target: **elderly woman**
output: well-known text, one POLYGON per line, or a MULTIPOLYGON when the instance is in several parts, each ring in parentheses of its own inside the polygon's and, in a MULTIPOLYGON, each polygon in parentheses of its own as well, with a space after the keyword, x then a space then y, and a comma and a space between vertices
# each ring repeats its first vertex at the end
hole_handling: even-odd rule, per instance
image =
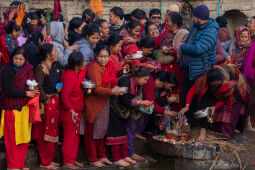
POLYGON ((59 93, 61 89, 56 90, 56 84, 61 82, 60 81, 62 73, 60 64, 57 61, 57 55, 56 48, 51 44, 44 44, 42 47, 42 61, 37 67, 35 71, 35 80, 39 83, 38 87, 40 92, 40 99, 42 110, 42 114, 44 118, 42 123, 34 125, 39 127, 39 138, 37 143, 38 151, 41 160, 40 167, 50 169, 57 169, 57 164, 52 162, 54 156, 56 151, 58 140, 59 142, 59 132, 60 110, 60 101, 58 93, 59 93))
POLYGON ((31 91, 27 90, 26 80, 34 80, 34 75, 33 66, 29 64, 26 60, 23 48, 19 47, 15 49, 10 57, 11 61, 4 69, 2 75, 3 87, 1 105, 2 113, 1 117, 0 134, 0 138, 4 135, 4 140, 6 152, 7 168, 11 170, 14 169, 21 169, 25 168, 24 164, 29 143, 31 139, 31 124, 29 121, 29 108, 30 107, 26 106, 30 98, 36 97, 37 90, 31 91))
POLYGON ((206 118, 198 119, 194 122, 193 113, 197 111, 209 107, 210 107, 212 111, 212 116, 216 129, 223 133, 225 139, 229 139, 232 135, 238 123, 239 115, 244 114, 244 107, 246 99, 248 92, 248 86, 244 76, 240 73, 239 69, 235 66, 223 65, 225 66, 216 66, 207 70, 205 74, 200 77, 190 89, 187 95, 186 102, 186 106, 179 112, 183 114, 187 111, 187 117, 191 123, 196 122, 201 126, 200 136, 198 138, 198 143, 201 144, 203 143, 206 137, 206 128, 209 128, 206 118))
POLYGON ((106 148, 104 142, 104 137, 106 136, 109 120, 109 96, 114 95, 120 95, 121 91, 116 87, 117 81, 114 64, 110 61, 110 50, 108 46, 104 45, 99 45, 96 50, 96 59, 89 65, 88 70, 87 76, 91 81, 97 83, 93 93, 85 98, 85 121, 86 119, 85 128, 85 147, 87 155, 91 165, 98 167, 102 167, 106 164, 112 164, 107 157, 106 152, 106 148))
POLYGON ((145 28, 144 29, 145 33, 143 36, 143 33, 141 38, 145 38, 143 37, 148 36, 152 38, 157 38, 155 37, 159 36, 159 31, 155 23, 150 22, 146 22, 145 24, 145 28))
POLYGON ((238 65, 238 66, 242 71, 242 65, 245 58, 251 45, 250 32, 248 27, 242 26, 238 28, 237 27, 235 34, 235 39, 222 43, 222 46, 224 50, 224 54, 227 62, 229 63, 238 65))

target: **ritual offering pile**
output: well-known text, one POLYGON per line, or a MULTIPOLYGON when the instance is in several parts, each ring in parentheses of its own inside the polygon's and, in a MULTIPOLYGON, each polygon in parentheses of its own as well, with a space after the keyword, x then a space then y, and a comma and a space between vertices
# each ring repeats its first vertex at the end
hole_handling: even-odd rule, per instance
POLYGON ((183 133, 179 134, 177 131, 173 130, 171 131, 170 131, 163 135, 153 136, 152 138, 155 140, 160 140, 158 141, 174 144, 184 144, 192 142, 192 140, 189 134, 185 133, 183 133))

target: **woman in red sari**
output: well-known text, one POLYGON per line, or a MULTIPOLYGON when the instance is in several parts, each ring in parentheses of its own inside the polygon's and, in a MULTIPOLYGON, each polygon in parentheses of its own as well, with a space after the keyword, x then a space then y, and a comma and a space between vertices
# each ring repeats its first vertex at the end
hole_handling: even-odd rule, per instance
POLYGON ((120 95, 121 93, 117 86, 116 88, 117 80, 115 72, 115 67, 113 63, 109 61, 110 57, 110 50, 108 46, 102 45, 97 47, 96 52, 96 59, 89 65, 88 72, 87 76, 91 81, 96 83, 96 86, 92 95, 85 97, 85 121, 86 119, 85 128, 85 147, 88 159, 91 165, 98 167, 102 167, 106 164, 112 164, 107 157, 106 153, 106 149, 104 139, 106 135, 108 127, 109 119, 109 96, 114 95, 120 95))
POLYGON ((40 92, 40 100, 42 113, 41 114, 43 118, 43 122, 35 125, 34 127, 39 129, 39 137, 37 142, 38 152, 41 160, 40 167, 48 169, 57 169, 58 164, 52 162, 54 156, 57 148, 57 144, 59 140, 59 131, 60 109, 60 102, 58 93, 59 93, 61 89, 56 90, 56 84, 61 82, 60 81, 62 73, 60 65, 57 61, 57 52, 55 47, 51 44, 44 44, 42 47, 42 56, 43 60, 37 67, 35 71, 35 80, 39 83, 38 87, 40 92))
POLYGON ((77 169, 83 166, 82 164, 76 161, 77 156, 79 147, 80 138, 79 134, 80 116, 84 109, 84 92, 81 86, 81 82, 83 82, 86 74, 85 61, 81 53, 79 52, 73 52, 68 59, 68 67, 64 72, 62 76, 61 81, 63 85, 61 97, 62 106, 61 108, 62 110, 61 117, 63 129, 63 137, 64 137, 63 141, 62 150, 64 167, 71 169, 77 169))

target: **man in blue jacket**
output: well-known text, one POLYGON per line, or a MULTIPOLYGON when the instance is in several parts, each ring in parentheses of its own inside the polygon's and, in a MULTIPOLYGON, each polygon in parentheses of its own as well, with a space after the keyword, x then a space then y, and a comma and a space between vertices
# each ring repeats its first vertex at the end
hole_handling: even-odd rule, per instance
POLYGON ((217 31, 219 27, 217 22, 213 19, 209 18, 210 14, 208 7, 205 5, 200 5, 194 8, 193 15, 193 25, 188 37, 184 43, 180 47, 182 54, 181 62, 181 66, 183 70, 183 100, 185 104, 186 95, 188 91, 198 77, 202 75, 207 69, 215 64, 216 60, 216 44, 218 36, 217 31))

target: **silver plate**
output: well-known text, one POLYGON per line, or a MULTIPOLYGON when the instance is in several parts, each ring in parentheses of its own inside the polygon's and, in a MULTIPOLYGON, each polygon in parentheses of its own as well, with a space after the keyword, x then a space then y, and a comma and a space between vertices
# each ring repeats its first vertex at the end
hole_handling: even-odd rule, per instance
POLYGON ((96 84, 94 83, 88 83, 82 82, 84 88, 86 88, 90 89, 91 88, 95 88, 96 84))
POLYGON ((206 117, 210 115, 211 115, 212 111, 210 108, 205 108, 207 109, 200 110, 194 113, 195 120, 196 119, 198 119, 206 117))

